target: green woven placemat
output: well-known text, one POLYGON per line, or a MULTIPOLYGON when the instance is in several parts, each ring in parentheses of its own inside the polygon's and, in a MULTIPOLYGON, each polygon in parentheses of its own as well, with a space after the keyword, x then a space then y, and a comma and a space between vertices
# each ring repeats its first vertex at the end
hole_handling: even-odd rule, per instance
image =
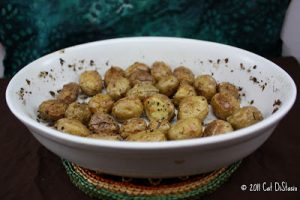
POLYGON ((171 200, 194 199, 200 199, 198 198, 213 192, 223 184, 238 167, 242 161, 239 161, 227 167, 208 173, 187 177, 164 179, 133 179, 103 174, 99 174, 94 171, 80 167, 66 160, 62 160, 64 166, 68 175, 69 175, 71 182, 77 187, 92 198, 114 200, 127 200, 131 199, 138 200, 171 200))

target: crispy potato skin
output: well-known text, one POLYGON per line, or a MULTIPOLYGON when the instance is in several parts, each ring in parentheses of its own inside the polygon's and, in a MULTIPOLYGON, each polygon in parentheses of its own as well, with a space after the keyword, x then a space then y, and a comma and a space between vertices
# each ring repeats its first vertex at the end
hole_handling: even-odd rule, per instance
POLYGON ((147 125, 144 119, 140 118, 133 118, 125 121, 122 125, 120 129, 121 136, 124 138, 128 137, 131 134, 135 134, 135 133, 143 131, 147 129, 147 125))
POLYGON ((252 106, 246 106, 236 110, 232 115, 227 118, 227 120, 234 128, 235 129, 239 129, 247 127, 260 121, 263 120, 263 116, 262 114, 256 107, 252 106))
POLYGON ((151 74, 154 78, 157 82, 158 81, 162 78, 167 76, 172 75, 172 71, 170 67, 170 66, 165 63, 161 61, 157 61, 153 63, 151 70, 151 74))
POLYGON ((155 121, 151 121, 148 126, 148 129, 152 131, 154 130, 158 130, 165 134, 167 134, 169 130, 171 127, 171 125, 169 121, 166 120, 161 122, 155 121))
POLYGON ((113 107, 112 110, 112 114, 117 120, 122 121, 127 120, 133 118, 138 118, 142 115, 143 111, 143 105, 139 98, 135 97, 124 97, 116 102, 113 107))
POLYGON ((131 86, 133 86, 139 83, 145 82, 148 83, 155 84, 155 80, 152 76, 148 71, 141 70, 137 70, 132 73, 131 74, 128 79, 129 79, 131 86))
POLYGON ((89 121, 91 116, 91 112, 88 105, 83 103, 74 102, 70 104, 69 105, 67 108, 65 113, 65 117, 71 119, 76 119, 83 123, 83 124, 87 124, 89 121))
POLYGON ((175 68, 173 72, 174 76, 178 79, 180 83, 187 83, 191 85, 195 84, 194 83, 195 78, 194 74, 191 70, 186 67, 182 66, 178 66, 180 67, 175 68))
POLYGON ((127 92, 130 88, 130 83, 128 79, 123 77, 119 77, 118 79, 111 80, 106 89, 107 89, 107 94, 113 98, 111 99, 117 100, 125 96, 127 92))
POLYGON ((81 89, 86 95, 91 96, 95 95, 101 92, 102 88, 102 80, 101 76, 97 71, 93 70, 89 71, 86 71, 81 74, 79 84, 81 89))
POLYGON ((112 79, 113 80, 120 78, 118 77, 125 77, 125 72, 122 68, 115 66, 111 66, 111 68, 107 70, 104 76, 104 80, 106 87, 112 79))
POLYGON ((203 133, 202 132, 202 126, 200 120, 196 118, 185 118, 187 119, 178 120, 177 123, 173 124, 170 129, 167 135, 167 138, 170 140, 176 140, 189 139, 194 138, 201 137, 203 133))
POLYGON ((79 136, 83 136, 84 137, 89 135, 90 133, 89 129, 78 120, 74 119, 62 118, 63 119, 59 119, 55 124, 55 128, 60 131, 66 133, 79 136))
POLYGON ((93 133, 102 134, 118 134, 119 132, 119 126, 118 124, 111 115, 104 113, 97 113, 93 114, 89 123, 89 128, 93 133))
POLYGON ((129 97, 136 97, 140 99, 142 101, 146 98, 153 95, 158 93, 160 91, 157 88, 150 83, 138 83, 126 93, 126 96, 129 97))
POLYGON ((240 108, 240 104, 238 100, 235 97, 228 93, 217 93, 216 96, 215 94, 211 100, 211 105, 213 109, 214 114, 219 118, 224 120, 231 115, 238 109, 240 108))
POLYGON ((167 96, 172 96, 176 91, 179 85, 179 81, 178 80, 175 76, 171 75, 169 75, 169 76, 161 78, 156 85, 156 88, 158 88, 160 93, 161 93, 167 96))
POLYGON ((198 94, 199 95, 203 96, 209 101, 210 101, 212 97, 216 94, 216 90, 217 84, 215 79, 210 75, 200 75, 195 79, 194 86, 198 94))
POLYGON ((147 130, 146 131, 142 131, 135 134, 133 134, 129 135, 126 139, 128 141, 134 141, 147 142, 151 142, 166 141, 167 139, 164 133, 160 132, 159 130, 155 130, 151 132, 152 131, 147 130))
POLYGON ((190 96, 183 99, 182 99, 179 105, 178 114, 178 119, 184 119, 193 117, 198 119, 201 121, 203 121, 208 114, 209 110, 207 101, 205 97, 201 96, 190 96))
POLYGON ((208 137, 206 136, 210 136, 222 134, 234 131, 232 126, 231 125, 231 124, 226 121, 222 120, 215 120, 211 122, 206 126, 206 127, 204 131, 203 136, 208 137))
POLYGON ((49 121, 55 121, 64 117, 66 109, 67 109, 67 104, 64 103, 58 100, 48 100, 43 102, 39 105, 38 112, 38 117, 39 117, 44 120, 49 121))
POLYGON ((184 82, 182 83, 181 83, 177 90, 177 91, 173 97, 173 103, 177 106, 178 106, 182 99, 186 98, 184 97, 193 96, 197 96, 197 94, 194 87, 191 85, 184 82))
POLYGON ((96 139, 102 140, 100 139, 105 140, 111 140, 120 141, 124 139, 119 135, 113 134, 91 134, 86 137, 96 139))
POLYGON ((71 82, 72 83, 65 84, 62 89, 59 93, 57 97, 57 99, 67 104, 69 104, 77 100, 77 98, 80 92, 80 88, 79 84, 71 82))
POLYGON ((147 116, 150 121, 163 121, 165 120, 170 121, 174 116, 175 112, 175 108, 173 104, 170 99, 166 96, 161 94, 155 94, 149 97, 144 100, 144 105, 145 111, 147 116))
POLYGON ((131 74, 137 71, 144 71, 149 72, 150 70, 149 66, 143 63, 139 62, 135 62, 135 63, 129 66, 125 71, 125 75, 126 77, 130 77, 131 74))
POLYGON ((221 82, 223 83, 219 83, 217 86, 217 89, 218 93, 228 93, 235 97, 237 99, 239 99, 240 96, 238 88, 234 85, 228 82, 221 82))
POLYGON ((114 102, 114 101, 109 95, 105 94, 98 94, 94 96, 89 100, 88 105, 92 113, 98 113, 96 112, 105 113, 110 113, 112 109, 114 102))

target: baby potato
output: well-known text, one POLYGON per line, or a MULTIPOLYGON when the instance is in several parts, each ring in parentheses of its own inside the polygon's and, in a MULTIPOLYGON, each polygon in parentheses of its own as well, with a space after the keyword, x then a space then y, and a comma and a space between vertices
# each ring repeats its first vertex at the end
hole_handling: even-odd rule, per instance
POLYGON ((174 116, 175 112, 175 108, 173 104, 170 99, 166 96, 162 94, 155 94, 149 97, 144 100, 144 105, 146 113, 147 116, 150 121, 163 121, 165 120, 170 121, 174 116))
POLYGON ((59 119, 55 124, 55 128, 60 131, 74 135, 81 136, 88 136, 90 133, 89 129, 78 120, 74 119, 62 118, 63 119, 59 119))
POLYGON ((194 86, 198 94, 199 95, 203 96, 209 101, 210 101, 212 97, 216 94, 216 88, 217 84, 215 80, 212 76, 208 75, 200 75, 195 79, 194 86))
POLYGON ((125 138, 132 134, 143 131, 147 129, 147 125, 144 119, 140 118, 133 118, 125 121, 122 125, 120 129, 121 136, 124 138, 125 138))
POLYGON ((183 82, 187 83, 191 85, 195 84, 194 83, 195 78, 194 77, 194 73, 189 69, 183 66, 178 66, 180 67, 175 68, 173 72, 174 76, 178 79, 180 83, 184 83, 183 82))
POLYGON ((84 103, 72 102, 74 103, 69 104, 69 105, 66 110, 65 115, 66 118, 72 119, 76 119, 83 123, 84 124, 88 123, 88 120, 89 122, 91 116, 91 112, 88 105, 84 103))
POLYGON ((110 81, 116 79, 120 77, 125 77, 125 72, 122 68, 115 66, 111 66, 111 68, 107 70, 104 76, 104 81, 106 86, 108 85, 110 81))
POLYGON ((152 131, 154 130, 158 130, 165 134, 167 134, 169 130, 171 127, 170 122, 166 120, 165 120, 161 122, 155 121, 151 121, 148 126, 148 129, 152 131))
POLYGON ((135 63, 129 66, 125 71, 125 73, 126 77, 130 77, 131 74, 137 71, 144 71, 149 72, 150 70, 150 69, 146 64, 138 62, 135 62, 135 63))
POLYGON ((126 97, 117 101, 114 105, 112 109, 112 114, 117 120, 122 121, 127 120, 131 118, 138 118, 142 115, 143 111, 143 105, 139 98, 135 97, 126 97))
POLYGON ((232 125, 234 129, 239 129, 247 127, 260 121, 263 120, 263 116, 262 114, 256 107, 252 106, 246 106, 235 110, 235 111, 232 115, 227 118, 227 121, 232 125))
POLYGON ((151 70, 151 74, 154 78, 157 82, 158 81, 162 78, 167 76, 172 75, 172 71, 170 67, 165 63, 161 61, 157 61, 153 63, 151 70))
POLYGON ((206 126, 206 127, 204 131, 203 136, 210 136, 217 135, 233 131, 231 124, 226 121, 222 120, 215 120, 211 122, 206 126))
POLYGON ((217 86, 217 89, 218 93, 228 93, 235 97, 237 99, 239 99, 239 91, 237 87, 232 84, 228 82, 221 82, 223 83, 219 83, 217 86))
POLYGON ((72 83, 65 84, 62 89, 59 93, 57 97, 57 99, 67 104, 69 104, 77 100, 77 98, 80 92, 80 88, 79 84, 71 82, 72 83))
POLYGON ((182 82, 177 90, 177 91, 173 97, 173 103, 177 106, 178 106, 181 100, 186 97, 191 96, 197 96, 195 89, 193 86, 185 82, 182 82))
POLYGON ((164 77, 160 79, 156 85, 156 86, 159 90, 159 92, 167 96, 169 96, 173 95, 176 91, 179 85, 179 81, 178 80, 175 76, 171 75, 164 77))
POLYGON ((58 100, 48 100, 43 102, 39 105, 38 112, 38 117, 44 120, 49 121, 55 121, 64 117, 66 109, 67 109, 67 104, 64 103, 58 100))
POLYGON ((93 133, 102 134, 118 134, 119 132, 119 125, 111 115, 104 113, 96 113, 92 115, 92 116, 89 123, 89 128, 93 133))
POLYGON ((216 93, 211 100, 211 104, 213 111, 216 116, 217 117, 221 119, 226 120, 227 117, 233 114, 236 110, 240 108, 240 106, 239 102, 235 97, 228 93, 216 93))
POLYGON ((86 137, 91 138, 97 139, 108 140, 113 140, 120 141, 124 139, 119 135, 115 134, 114 134, 91 134, 86 137))
POLYGON ((91 96, 95 95, 101 92, 102 88, 102 81, 101 76, 97 71, 93 70, 91 71, 86 71, 81 74, 80 77, 79 86, 80 84, 81 89, 86 95, 91 96))
POLYGON ((140 99, 142 101, 146 98, 155 94, 159 92, 159 90, 154 86, 150 83, 139 83, 137 84, 127 92, 126 96, 131 97, 136 97, 140 99))
POLYGON ((172 125, 167 135, 167 138, 170 140, 178 140, 194 138, 201 137, 202 135, 202 125, 200 120, 196 118, 185 118, 187 119, 182 119, 177 121, 176 123, 172 125))
POLYGON ((152 131, 146 130, 148 131, 143 131, 133 134, 129 135, 126 139, 128 141, 132 141, 147 142, 151 142, 166 141, 167 139, 164 133, 160 132, 159 130, 155 130, 151 132, 152 131))
POLYGON ((106 89, 107 89, 107 94, 113 98, 111 99, 117 100, 125 96, 127 92, 130 88, 130 83, 128 79, 124 77, 119 77, 119 78, 112 80, 111 80, 106 89))
POLYGON ((98 94, 94 96, 89 100, 88 105, 92 113, 102 112, 103 113, 110 113, 112 109, 114 102, 112 98, 107 94, 98 94))
POLYGON ((153 84, 155 83, 155 79, 152 76, 148 71, 141 70, 137 70, 130 74, 129 79, 130 82, 132 86, 133 86, 138 83, 145 82, 147 82, 153 84))
POLYGON ((201 96, 188 96, 190 97, 186 97, 180 102, 178 112, 178 119, 184 119, 193 117, 198 119, 201 121, 203 121, 208 114, 209 110, 207 101, 205 97, 201 96))

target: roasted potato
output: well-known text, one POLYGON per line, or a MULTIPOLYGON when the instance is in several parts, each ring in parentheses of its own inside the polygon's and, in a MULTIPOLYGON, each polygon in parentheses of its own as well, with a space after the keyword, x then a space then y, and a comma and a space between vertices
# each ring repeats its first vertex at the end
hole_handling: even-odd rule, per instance
POLYGON ((238 88, 236 87, 232 84, 228 82, 221 82, 223 83, 219 83, 217 86, 217 92, 220 93, 228 93, 235 97, 236 99, 240 99, 238 98, 240 97, 238 88))
POLYGON ((256 107, 252 106, 246 106, 235 110, 233 114, 227 118, 227 121, 232 125, 234 129, 239 129, 247 127, 260 121, 263 120, 263 116, 262 114, 256 107))
POLYGON ((161 61, 157 61, 153 63, 151 70, 151 74, 154 78, 157 82, 158 81, 162 78, 167 76, 172 75, 172 71, 170 67, 170 66, 165 63, 161 61))
POLYGON ((127 92, 126 96, 131 97, 137 97, 142 101, 146 98, 153 95, 154 94, 156 94, 160 91, 157 88, 150 83, 139 83, 137 84, 127 92))
POLYGON ((81 89, 86 95, 91 96, 95 95, 101 92, 102 88, 102 81, 101 76, 97 71, 93 70, 91 71, 86 71, 81 74, 79 84, 81 89))
POLYGON ((71 119, 76 119, 83 123, 83 124, 87 124, 89 121, 91 116, 91 112, 88 105, 84 103, 72 102, 74 103, 69 104, 69 106, 67 108, 65 113, 65 117, 71 119))
POLYGON ((209 101, 210 101, 212 97, 216 94, 216 90, 217 84, 215 80, 212 76, 208 75, 200 75, 195 79, 194 86, 198 94, 199 95, 203 96, 209 101))
POLYGON ((59 93, 57 97, 57 99, 67 104, 69 104, 77 100, 77 98, 80 92, 80 88, 79 84, 71 82, 72 83, 65 84, 62 89, 59 93))
POLYGON ((186 97, 180 102, 178 110, 178 119, 184 119, 193 117, 199 119, 197 120, 203 121, 208 114, 209 110, 208 104, 206 98, 202 96, 188 96, 190 97, 186 97))
POLYGON ((130 77, 131 74, 137 71, 141 71, 139 70, 149 72, 150 70, 150 69, 146 64, 138 62, 135 62, 135 63, 129 66, 125 71, 125 73, 126 77, 130 77))
POLYGON ((91 134, 86 137, 91 138, 97 139, 110 140, 115 140, 120 141, 124 139, 119 135, 115 134, 91 134))
POLYGON ((135 97, 124 97, 116 102, 113 107, 112 110, 112 114, 117 120, 122 121, 127 120, 133 118, 138 118, 142 115, 143 111, 143 105, 139 98, 135 97))
POLYGON ((194 138, 201 137, 202 135, 202 125, 200 120, 196 118, 188 118, 179 120, 174 124, 173 123, 167 135, 167 138, 170 140, 178 140, 194 138))
POLYGON ((195 78, 193 72, 189 69, 183 66, 178 66, 180 67, 175 68, 173 72, 174 76, 178 79, 180 83, 189 83, 187 84, 193 85, 194 83, 195 78))
POLYGON ((160 122, 158 121, 151 121, 148 126, 148 129, 153 131, 154 130, 158 130, 162 132, 163 133, 167 134, 169 130, 171 127, 171 125, 169 121, 165 120, 160 122))
POLYGON ((62 118, 63 119, 59 119, 55 124, 55 128, 60 131, 66 133, 73 134, 71 135, 84 136, 88 136, 90 133, 89 129, 78 120, 74 119, 62 118))
POLYGON ((144 100, 144 105, 145 111, 147 116, 150 121, 163 121, 165 120, 170 121, 174 116, 175 112, 175 108, 173 104, 170 99, 166 96, 161 94, 155 94, 149 97, 144 100))
POLYGON ((207 125, 204 131, 203 136, 210 136, 217 135, 233 131, 231 124, 226 121, 222 120, 215 120, 207 124, 207 125))
POLYGON ((163 133, 158 130, 151 131, 147 130, 146 131, 142 131, 134 134, 130 134, 126 139, 128 141, 134 141, 147 142, 151 142, 166 141, 167 139, 164 133, 163 133))
POLYGON ((140 118, 133 118, 125 121, 122 125, 120 129, 121 136, 124 138, 128 137, 128 135, 135 134, 135 133, 143 131, 147 129, 147 125, 144 119, 140 118))
POLYGON ((125 96, 127 92, 130 88, 130 83, 128 79, 124 77, 120 77, 116 79, 110 81, 106 89, 107 89, 107 94, 113 98, 111 99, 117 100, 125 96))
POLYGON ((106 86, 108 85, 111 80, 118 79, 120 77, 125 77, 125 72, 122 68, 115 66, 111 66, 111 68, 107 70, 104 76, 104 81, 106 86))
POLYGON ((158 88, 160 93, 161 93, 167 96, 172 96, 176 91, 179 85, 179 81, 178 80, 175 76, 171 75, 165 77, 163 77, 160 79, 156 85, 156 88, 158 88))
POLYGON ((93 133, 102 134, 118 134, 119 132, 119 125, 111 115, 104 113, 96 113, 92 115, 92 116, 89 123, 89 128, 93 133))
POLYGON ((173 97, 173 103, 177 106, 178 106, 181 100, 186 97, 191 96, 197 96, 196 92, 194 88, 194 87, 189 84, 185 82, 182 82, 177 90, 177 91, 173 97))
POLYGON ((155 83, 155 80, 149 72, 144 70, 137 70, 130 74, 129 79, 131 85, 134 86, 136 84, 143 82, 145 82, 153 84, 155 83))
POLYGON ((43 102, 39 105, 38 112, 38 117, 44 120, 49 121, 55 121, 64 117, 66 109, 67 109, 67 104, 64 103, 58 100, 48 100, 43 102))
POLYGON ((94 96, 89 100, 88 105, 92 113, 102 112, 103 113, 110 113, 112 109, 114 102, 112 98, 107 94, 98 94, 94 96))
POLYGON ((236 110, 240 108, 240 104, 238 100, 235 97, 228 93, 217 93, 216 96, 215 94, 211 100, 211 104, 213 111, 216 116, 217 117, 221 119, 226 120, 227 117, 233 114, 236 110))

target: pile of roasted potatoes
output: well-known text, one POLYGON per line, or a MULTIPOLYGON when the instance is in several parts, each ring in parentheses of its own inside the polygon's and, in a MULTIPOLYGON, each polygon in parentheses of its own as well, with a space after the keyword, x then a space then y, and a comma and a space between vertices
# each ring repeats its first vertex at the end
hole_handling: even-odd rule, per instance
POLYGON ((38 117, 47 122, 52 122, 57 130, 70 134, 97 139, 139 141, 157 141, 178 140, 204 137, 226 133, 249 126, 263 119, 261 112, 254 106, 241 107, 239 89, 234 85, 228 82, 218 83, 210 74, 196 76, 188 67, 180 66, 172 70, 169 65, 161 61, 155 61, 151 67, 143 63, 136 62, 124 70, 120 67, 114 66, 107 70, 103 78, 96 70, 86 71, 80 74, 79 83, 69 83, 64 85, 54 99, 45 101, 40 104, 38 110, 38 117), (205 124, 204 120, 209 113, 209 106, 217 119, 205 124), (83 95, 88 98, 78 98, 83 95))

